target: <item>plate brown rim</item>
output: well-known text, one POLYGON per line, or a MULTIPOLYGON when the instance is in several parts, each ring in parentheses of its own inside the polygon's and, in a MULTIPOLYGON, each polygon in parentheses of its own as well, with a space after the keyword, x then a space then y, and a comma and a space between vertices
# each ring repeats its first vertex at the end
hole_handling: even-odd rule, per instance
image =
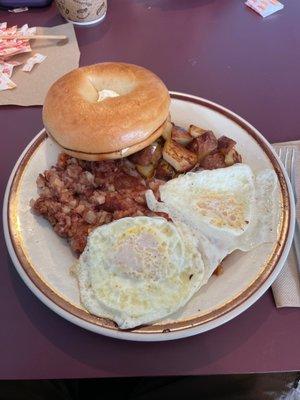
MULTIPOLYGON (((207 100, 185 94, 175 93, 170 92, 172 98, 200 105, 209 108, 222 114, 243 128, 257 143, 268 157, 278 177, 281 191, 282 201, 281 229, 277 242, 274 246, 271 255, 264 265, 262 271, 252 283, 244 290, 235 297, 219 307, 200 316, 196 316, 175 322, 162 324, 148 325, 125 331, 142 334, 147 334, 171 332, 188 329, 214 320, 233 310, 244 302, 260 288, 271 274, 275 268, 285 246, 290 224, 290 203, 287 184, 278 161, 263 139, 258 136, 254 128, 232 112, 218 105, 207 100)), ((23 157, 17 169, 12 181, 8 197, 8 216, 7 214, 9 232, 13 248, 16 256, 25 273, 37 288, 50 300, 59 307, 74 316, 92 324, 104 328, 124 332, 124 330, 120 330, 113 321, 95 316, 77 307, 69 302, 58 294, 44 282, 35 270, 22 244, 22 239, 16 222, 17 201, 19 184, 29 161, 35 152, 47 137, 46 132, 42 132, 32 144, 23 157)))

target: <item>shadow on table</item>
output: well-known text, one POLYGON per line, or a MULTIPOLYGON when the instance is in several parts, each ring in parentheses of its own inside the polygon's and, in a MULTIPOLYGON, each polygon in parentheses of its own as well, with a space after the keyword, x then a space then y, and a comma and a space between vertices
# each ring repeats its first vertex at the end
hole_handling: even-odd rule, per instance
MULTIPOLYGON (((169 0, 165 1, 157 0, 151 0, 146 2, 143 0, 135 0, 133 1, 124 3, 121 10, 121 3, 117 2, 112 4, 108 4, 108 11, 105 19, 98 25, 86 27, 74 26, 79 46, 84 53, 84 46, 97 42, 99 43, 99 56, 101 61, 102 51, 101 53, 102 40, 110 30, 115 29, 114 37, 116 38, 120 35, 127 35, 127 26, 137 26, 139 18, 144 18, 146 13, 147 17, 152 18, 155 24, 155 15, 147 12, 157 8, 163 11, 178 11, 193 8, 200 8, 208 4, 214 3, 219 0, 190 0, 186 1, 180 0, 169 0), (141 8, 136 8, 138 4, 141 8), (115 23, 117 20, 117 26, 115 23)), ((111 61, 119 60, 118 50, 116 53, 111 59, 111 61)), ((53 24, 57 20, 57 16, 53 16, 53 24)))
POLYGON ((149 0, 146 2, 143 0, 136 0, 134 1, 138 4, 143 5, 148 9, 154 8, 158 8, 164 11, 187 10, 185 9, 198 8, 208 4, 215 3, 220 0, 190 0, 186 1, 180 0, 149 0))
POLYGON ((79 47, 83 51, 82 46, 88 45, 92 43, 99 42, 99 58, 102 54, 101 47, 101 41, 112 28, 111 18, 114 18, 109 13, 106 17, 99 25, 91 26, 74 26, 79 47))
POLYGON ((284 400, 298 400, 300 395, 299 378, 299 372, 289 373, 258 374, 213 376, 160 377, 142 378, 123 378, 66 380, 0 381, 0 400, 25 400, 29 399, 58 400, 83 400, 101 395, 101 398, 118 398, 129 400, 153 400, 166 399, 179 400, 183 399, 228 400, 284 400))
POLYGON ((128 342, 110 338, 87 331, 72 324, 52 312, 33 295, 20 279, 14 267, 10 265, 10 275, 13 286, 20 305, 34 326, 57 347, 73 358, 93 368, 109 373, 126 376, 133 376, 137 375, 136 371, 139 371, 138 375, 172 375, 188 373, 221 359, 244 343, 268 317, 263 311, 251 316, 251 322, 248 321, 248 310, 239 316, 239 324, 243 329, 238 330, 232 329, 232 335, 228 337, 228 330, 233 322, 201 335, 174 341, 148 343, 134 342, 128 342), (224 329, 224 340, 220 340, 221 335, 224 329), (212 349, 211 343, 215 343, 212 349), (252 318, 256 319, 254 324, 252 318), (155 370, 152 369, 155 364, 155 370))

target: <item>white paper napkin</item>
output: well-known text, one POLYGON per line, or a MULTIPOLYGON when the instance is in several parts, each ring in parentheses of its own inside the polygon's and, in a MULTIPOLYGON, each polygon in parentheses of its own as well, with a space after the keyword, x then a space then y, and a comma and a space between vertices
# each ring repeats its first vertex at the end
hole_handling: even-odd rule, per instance
MULTIPOLYGON (((278 308, 285 307, 300 307, 300 275, 293 245, 285 265, 276 280, 272 285, 272 289, 275 302, 278 308)), ((293 145, 297 147, 295 163, 296 170, 296 188, 298 200, 298 204, 296 206, 296 210, 298 225, 300 222, 300 141, 293 142, 287 142, 278 144, 274 144, 274 147, 279 146, 286 145, 288 146, 293 145)))

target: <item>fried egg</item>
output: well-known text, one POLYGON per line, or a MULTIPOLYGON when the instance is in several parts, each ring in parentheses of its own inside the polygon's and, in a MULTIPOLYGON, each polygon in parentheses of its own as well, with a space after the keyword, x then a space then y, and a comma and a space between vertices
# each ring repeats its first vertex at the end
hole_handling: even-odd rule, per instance
POLYGON ((163 218, 157 217, 144 217, 127 217, 97 228, 89 235, 86 247, 79 260, 77 271, 81 300, 85 308, 94 315, 110 318, 116 322, 121 329, 127 329, 140 325, 157 321, 175 312, 185 305, 202 284, 204 273, 204 266, 201 255, 193 240, 186 241, 175 225, 163 218))
POLYGON ((188 173, 170 181, 160 187, 160 194, 161 202, 157 201, 151 191, 147 191, 146 196, 148 207, 154 211, 160 211, 168 213, 187 242, 191 236, 197 242, 197 246, 202 255, 205 267, 205 273, 204 282, 206 282, 215 269, 226 256, 235 250, 248 251, 265 242, 273 242, 276 238, 276 228, 278 223, 279 199, 277 177, 274 171, 270 169, 264 170, 255 175, 247 164, 237 164, 230 167, 212 170, 206 170, 188 173))

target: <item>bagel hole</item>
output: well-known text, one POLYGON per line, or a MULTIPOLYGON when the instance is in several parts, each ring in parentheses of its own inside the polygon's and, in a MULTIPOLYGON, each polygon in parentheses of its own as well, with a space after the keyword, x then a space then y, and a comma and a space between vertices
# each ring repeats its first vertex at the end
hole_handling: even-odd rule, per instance
POLYGON ((116 94, 114 97, 112 93, 116 93, 118 97, 125 95, 133 91, 136 87, 136 83, 127 79, 121 78, 109 78, 101 76, 102 77, 93 76, 89 76, 88 79, 93 89, 88 95, 87 99, 93 102, 98 102, 99 94, 101 99, 103 93, 109 95, 106 97, 111 98, 116 97, 116 94))
POLYGON ((120 95, 114 91, 106 89, 105 89, 98 92, 98 97, 97 102, 103 101, 104 100, 108 98, 119 97, 120 95))

